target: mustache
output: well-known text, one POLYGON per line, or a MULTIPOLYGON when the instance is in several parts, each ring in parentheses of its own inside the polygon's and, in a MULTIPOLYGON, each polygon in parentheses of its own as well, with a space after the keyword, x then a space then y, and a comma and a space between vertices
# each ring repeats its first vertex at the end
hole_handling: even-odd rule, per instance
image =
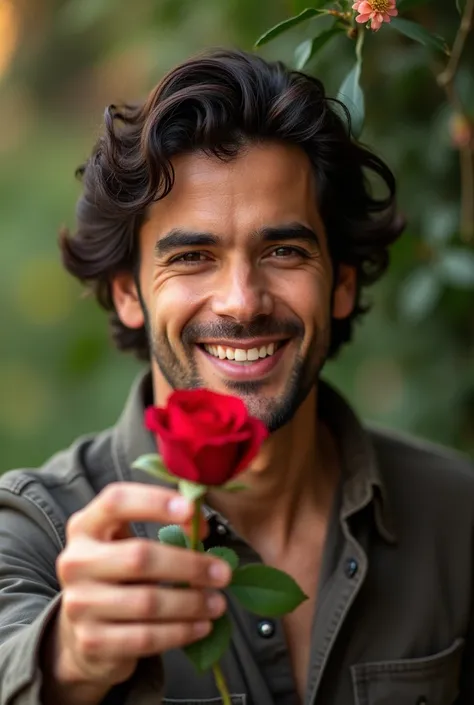
POLYGON ((187 345, 194 344, 196 341, 208 338, 224 339, 228 338, 233 340, 255 338, 269 336, 296 337, 303 338, 304 334, 304 326, 299 320, 291 319, 278 320, 268 317, 262 317, 245 324, 229 321, 222 321, 214 323, 190 323, 183 329, 181 337, 184 344, 187 345))

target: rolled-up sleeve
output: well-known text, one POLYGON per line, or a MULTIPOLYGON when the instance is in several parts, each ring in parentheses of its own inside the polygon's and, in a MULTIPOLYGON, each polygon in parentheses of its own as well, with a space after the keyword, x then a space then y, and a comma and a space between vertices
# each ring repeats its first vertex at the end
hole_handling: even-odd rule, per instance
POLYGON ((0 506, 0 705, 36 705, 40 704, 41 676, 39 656, 41 640, 49 624, 54 618, 60 605, 61 595, 55 572, 55 564, 60 548, 38 524, 25 514, 18 511, 0 506))
MULTIPOLYGON (((56 560, 62 547, 52 528, 36 519, 38 507, 29 507, 29 500, 18 497, 12 498, 13 508, 2 503, 0 496, 0 705, 44 705, 41 695, 42 685, 41 656, 43 636, 59 610, 61 599, 60 587, 56 574, 56 560)), ((135 673, 129 680, 112 688, 103 701, 103 705, 160 705, 163 682, 163 666, 160 658, 156 656, 139 660, 135 673)))

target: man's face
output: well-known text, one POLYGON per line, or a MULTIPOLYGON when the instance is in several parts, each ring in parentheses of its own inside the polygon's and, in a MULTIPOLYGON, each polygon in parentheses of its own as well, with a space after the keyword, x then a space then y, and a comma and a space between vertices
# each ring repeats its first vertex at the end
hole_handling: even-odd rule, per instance
MULTIPOLYGON (((316 186, 309 161, 303 151, 287 145, 269 143, 250 147, 227 163, 199 153, 180 156, 174 160, 175 184, 170 194, 152 206, 140 234, 141 269, 140 281, 155 378, 157 402, 162 403, 171 389, 205 387, 215 391, 241 396, 251 413, 263 420, 272 431, 287 423, 315 384, 329 345, 333 276, 324 229, 317 209, 316 186)), ((126 309, 122 319, 128 325, 126 309)))

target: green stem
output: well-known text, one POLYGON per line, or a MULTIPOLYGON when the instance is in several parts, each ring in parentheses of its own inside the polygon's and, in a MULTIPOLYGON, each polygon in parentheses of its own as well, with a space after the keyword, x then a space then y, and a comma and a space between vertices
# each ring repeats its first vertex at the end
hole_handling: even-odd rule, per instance
POLYGON ((217 662, 212 668, 216 684, 220 694, 222 698, 223 705, 232 705, 230 696, 225 679, 220 666, 217 662))
POLYGON ((365 35, 365 26, 360 26, 358 32, 356 46, 356 56, 360 65, 362 62, 362 51, 364 43, 365 35))
POLYGON ((201 500, 199 497, 194 504, 194 512, 192 520, 191 539, 191 550, 198 551, 199 535, 200 520, 201 510, 201 500))

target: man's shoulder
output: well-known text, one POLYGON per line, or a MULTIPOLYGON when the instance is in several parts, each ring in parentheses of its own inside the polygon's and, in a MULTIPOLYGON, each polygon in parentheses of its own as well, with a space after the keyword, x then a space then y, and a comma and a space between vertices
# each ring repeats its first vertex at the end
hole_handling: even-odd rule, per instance
POLYGON ((0 478, 0 508, 6 507, 43 515, 57 527, 64 525, 70 515, 84 506, 107 484, 116 479, 111 450, 112 430, 107 430, 100 433, 80 437, 71 446, 56 453, 41 466, 36 468, 19 468, 5 472, 0 478))
POLYGON ((402 501, 405 507, 410 502, 416 505, 420 512, 429 507, 456 507, 458 511, 465 511, 474 518, 474 465, 468 456, 439 444, 413 437, 406 433, 370 426, 368 430, 370 434, 375 452, 380 473, 390 499, 396 502, 402 501))

